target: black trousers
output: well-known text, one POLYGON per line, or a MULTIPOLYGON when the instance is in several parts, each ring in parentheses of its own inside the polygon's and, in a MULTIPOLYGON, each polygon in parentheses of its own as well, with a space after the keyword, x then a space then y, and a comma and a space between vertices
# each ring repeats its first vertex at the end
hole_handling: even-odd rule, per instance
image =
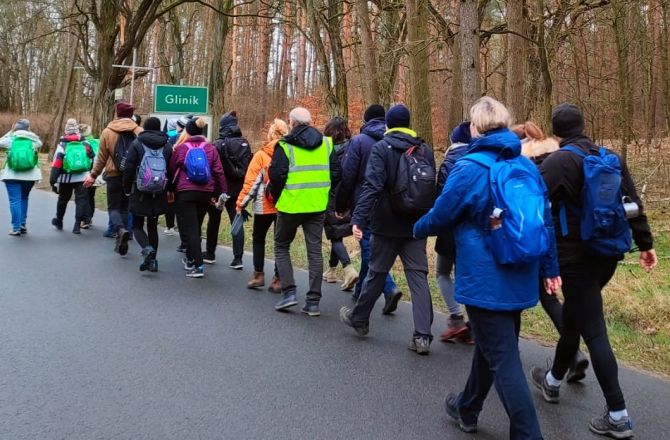
POLYGON ((67 205, 74 192, 75 198, 75 222, 77 223, 87 219, 88 211, 88 200, 86 188, 83 187, 83 182, 79 182, 75 183, 63 183, 59 184, 59 192, 58 196, 56 217, 62 221, 66 211, 67 205))
POLYGON ((92 186, 86 189, 87 193, 88 205, 88 211, 84 220, 91 223, 95 212, 95 196, 97 188, 98 187, 92 186))
POLYGON ((150 245, 156 252, 158 249, 159 240, 158 235, 158 217, 148 217, 133 215, 133 235, 139 246, 143 249, 150 245), (144 228, 146 220, 146 232, 144 228))
POLYGON ((199 220, 201 229, 204 221, 205 213, 208 219, 206 233, 206 252, 210 255, 215 255, 218 242, 218 238, 221 221, 222 211, 218 210, 215 206, 209 203, 207 209, 199 220))
POLYGON ((197 266, 201 266, 203 263, 201 244, 201 234, 200 221, 204 216, 210 205, 211 194, 207 192, 193 191, 185 191, 177 194, 177 201, 181 222, 179 226, 183 233, 183 238, 185 239, 187 259, 193 262, 197 266))
POLYGON ((122 176, 106 177, 107 187, 107 201, 109 217, 113 230, 118 232, 119 228, 127 228, 129 203, 129 198, 125 195, 122 183, 122 176))
MULTIPOLYGON (((232 236, 232 242, 233 254, 236 259, 242 259, 244 251, 244 228, 237 236, 232 236)), ((238 195, 231 195, 231 197, 225 204, 225 208, 230 220, 231 226, 236 214, 236 202, 238 195)), ((218 226, 217 228, 217 235, 218 233, 218 226)))
MULTIPOLYGON (((252 241, 253 257, 254 270, 257 272, 263 272, 265 263, 265 250, 267 234, 271 226, 275 223, 277 216, 276 214, 266 214, 262 215, 258 214, 253 217, 252 241)), ((275 275, 277 275, 277 270, 275 264, 275 275)))
POLYGON ((562 315, 561 335, 557 345, 551 374, 558 379, 562 379, 571 365, 579 347, 580 336, 583 338, 589 350, 592 365, 610 411, 617 411, 625 409, 625 402, 618 378, 618 366, 609 341, 603 312, 602 289, 609 281, 615 272, 617 264, 616 260, 599 258, 595 257, 578 263, 563 265, 560 270, 563 283, 563 292, 565 300, 563 304, 562 315))
POLYGON ((171 229, 175 227, 176 203, 169 203, 168 206, 167 211, 165 214, 166 227, 171 229))

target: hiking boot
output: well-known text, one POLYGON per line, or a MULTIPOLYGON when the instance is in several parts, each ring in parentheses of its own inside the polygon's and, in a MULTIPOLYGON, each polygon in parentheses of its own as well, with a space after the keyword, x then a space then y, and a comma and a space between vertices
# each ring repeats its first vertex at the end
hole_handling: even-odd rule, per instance
POLYGON ((382 310, 382 315, 389 315, 396 311, 399 302, 402 297, 402 292, 396 288, 392 294, 388 296, 385 296, 385 304, 382 310))
POLYGON ((235 257, 231 263, 229 265, 230 268, 236 270, 242 270, 243 268, 243 263, 241 258, 239 258, 235 257))
POLYGON ((247 284, 247 288, 252 289, 263 287, 265 283, 264 278, 264 272, 262 272, 254 271, 254 272, 251 278, 248 282, 247 284))
POLYGON ((279 311, 283 311, 298 304, 295 293, 286 293, 283 297, 275 306, 275 310, 279 311))
POLYGON ((453 420, 458 423, 459 429, 466 433, 477 433, 477 422, 475 419, 474 423, 465 423, 460 415, 458 408, 458 402, 459 398, 457 394, 451 393, 446 396, 445 401, 445 406, 446 414, 453 420))
POLYGON ((542 393, 544 400, 550 403, 559 403, 559 396, 560 386, 551 386, 547 381, 546 376, 550 369, 545 369, 538 367, 532 367, 530 371, 531 381, 542 393))
POLYGON ((189 259, 185 257, 181 260, 184 267, 184 270, 189 271, 193 269, 195 267, 194 262, 193 260, 189 260, 189 259))
POLYGON ((76 221, 73 227, 72 232, 73 234, 80 235, 81 233, 81 226, 79 221, 76 221))
POLYGON ((53 218, 52 219, 51 224, 58 230, 62 230, 63 228, 63 223, 62 219, 59 219, 55 217, 53 218))
POLYGON ((216 263, 216 259, 215 254, 206 252, 204 252, 203 255, 203 262, 207 264, 214 264, 216 263))
POLYGON ((589 365, 589 361, 582 351, 578 351, 570 368, 566 376, 566 382, 571 383, 575 383, 580 381, 584 379, 586 375, 585 372, 589 365))
POLYGON ((128 241, 130 238, 130 232, 121 226, 118 231, 114 250, 122 256, 126 255, 128 251, 128 241))
POLYGON ((274 275, 270 285, 268 289, 271 293, 280 294, 282 293, 282 289, 281 282, 280 278, 274 275))
POLYGON ((186 277, 191 278, 203 278, 204 276, 204 268, 202 265, 197 267, 192 267, 191 269, 187 271, 186 276, 186 277))
POLYGON ((442 333, 440 337, 443 342, 448 342, 453 343, 458 336, 465 332, 469 330, 464 319, 463 315, 452 315, 448 318, 447 325, 447 329, 442 333))
POLYGON ((350 263, 344 269, 344 278, 343 282, 341 286, 341 290, 346 291, 350 291, 355 286, 359 279, 359 275, 357 271, 353 267, 350 263))
POLYGON ((149 270, 153 261, 155 257, 155 252, 152 246, 147 246, 142 250, 141 255, 143 256, 143 260, 139 268, 140 271, 144 271, 149 270))
POLYGON ((426 336, 413 336, 408 347, 408 349, 415 352, 420 355, 428 355, 430 351, 430 338, 426 336))
POLYGON ((318 303, 306 303, 302 309, 301 308, 301 312, 306 314, 311 317, 316 317, 320 316, 320 312, 319 305, 318 303))
POLYGON ((632 428, 632 420, 627 416, 622 417, 621 419, 616 421, 609 415, 609 411, 606 411, 604 415, 592 419, 589 425, 589 429, 595 434, 607 436, 617 439, 623 439, 632 438, 634 435, 632 428))
POLYGON ((340 320, 342 323, 354 329, 355 332, 360 336, 366 336, 369 331, 369 326, 354 326, 351 320, 352 309, 346 307, 342 307, 339 312, 340 320))
POLYGON ((336 283, 337 281, 336 272, 336 268, 332 267, 329 267, 323 274, 322 278, 324 282, 331 283, 336 283))
POLYGON ((22 235, 26 235, 28 232, 27 227, 26 229, 26 225, 22 225, 20 228, 20 232, 22 235))

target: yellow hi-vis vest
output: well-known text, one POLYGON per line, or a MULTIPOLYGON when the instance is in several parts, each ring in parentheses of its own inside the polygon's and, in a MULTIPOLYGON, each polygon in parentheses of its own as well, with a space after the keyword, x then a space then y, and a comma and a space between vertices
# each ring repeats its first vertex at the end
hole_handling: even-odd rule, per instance
POLYGON ((291 145, 282 140, 278 142, 289 160, 289 170, 286 184, 276 204, 277 211, 291 214, 324 212, 327 208, 331 183, 330 176, 330 156, 333 149, 331 137, 324 136, 321 145, 313 150, 309 150, 291 145))

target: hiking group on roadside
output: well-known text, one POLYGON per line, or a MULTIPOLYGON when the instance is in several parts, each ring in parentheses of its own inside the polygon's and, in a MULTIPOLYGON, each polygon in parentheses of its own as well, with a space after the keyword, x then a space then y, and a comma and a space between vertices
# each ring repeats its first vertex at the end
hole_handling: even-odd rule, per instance
MULTIPOLYGON (((343 290, 353 290, 354 306, 340 309, 340 320, 362 337, 369 333, 369 318, 380 295, 385 297, 382 314, 394 313, 402 296, 389 272, 400 257, 412 301, 414 331, 407 347, 421 356, 429 354, 432 338, 433 309, 428 279, 427 237, 435 236, 437 282, 449 313, 443 342, 461 341, 474 345, 471 372, 463 391, 446 395, 445 412, 466 433, 476 432, 478 418, 490 388, 494 386, 510 419, 509 436, 513 439, 542 439, 540 428, 518 349, 521 313, 541 302, 560 335, 551 368, 531 367, 530 380, 548 403, 559 403, 561 383, 583 380, 590 361, 579 349, 581 337, 589 350, 591 364, 607 404, 606 413, 591 420, 589 427, 593 433, 618 438, 633 437, 632 424, 618 380, 618 367, 607 334, 601 293, 616 271, 617 264, 636 243, 642 267, 650 272, 657 264, 650 228, 628 168, 617 154, 587 138, 581 109, 564 103, 552 110, 552 139, 531 122, 515 126, 504 104, 485 96, 470 108, 469 120, 453 128, 443 162, 437 168, 433 151, 412 128, 410 111, 403 105, 367 107, 361 132, 352 137, 346 120, 334 117, 322 132, 313 126, 310 111, 297 107, 288 114, 288 123, 275 118, 267 132, 263 146, 253 153, 238 124, 236 111, 221 117, 218 139, 211 143, 204 137, 205 119, 189 116, 167 122, 165 133, 158 118, 147 118, 141 129, 132 118, 135 109, 124 102, 116 103, 116 118, 101 132, 99 146, 75 120, 68 120, 53 159, 50 183, 58 198, 53 225, 62 230, 67 201, 75 194, 74 234, 89 226, 94 211, 90 196, 97 177, 105 174, 108 213, 115 238, 115 251, 125 256, 131 236, 128 217, 131 212, 133 236, 142 250, 140 271, 158 271, 158 216, 166 215, 168 234, 178 228, 187 278, 203 278, 205 264, 215 264, 221 215, 225 209, 230 221, 233 246, 232 269, 243 269, 244 221, 252 214, 253 274, 246 287, 265 287, 265 247, 270 227, 274 227, 275 262, 269 290, 281 296, 274 309, 285 311, 299 304, 290 250, 298 229, 302 229, 307 251, 309 283, 301 311, 311 317, 320 316, 321 282, 337 282, 335 269, 340 263, 344 270, 343 290), (356 273, 342 239, 353 235, 360 245, 361 268, 356 273), (324 273, 322 243, 324 232, 331 243, 328 268, 324 273), (207 220, 205 252, 201 249, 204 216, 207 220), (562 289, 562 305, 555 295, 562 289)), ((0 141, 9 154, 0 178, 7 187, 12 225, 10 236, 25 235, 29 192, 41 176, 37 155, 41 142, 23 118, 0 141)))

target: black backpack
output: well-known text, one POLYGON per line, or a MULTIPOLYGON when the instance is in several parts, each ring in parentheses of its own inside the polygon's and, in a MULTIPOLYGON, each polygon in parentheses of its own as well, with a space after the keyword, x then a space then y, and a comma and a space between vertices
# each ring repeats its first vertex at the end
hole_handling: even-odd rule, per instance
POLYGON ((402 153, 399 159, 395 181, 391 190, 391 205, 394 211, 404 215, 416 216, 425 214, 433 207, 436 197, 436 178, 437 174, 433 163, 430 159, 432 152, 426 144, 422 143, 418 146, 414 146, 402 153))
POLYGON ((216 141, 216 146, 219 153, 226 178, 236 180, 243 180, 252 156, 251 150, 248 140, 242 137, 230 137, 216 141))
POLYGON ((113 160, 116 167, 118 171, 124 171, 126 164, 126 157, 132 143, 136 138, 135 134, 131 131, 118 132, 118 137, 115 146, 113 160))

